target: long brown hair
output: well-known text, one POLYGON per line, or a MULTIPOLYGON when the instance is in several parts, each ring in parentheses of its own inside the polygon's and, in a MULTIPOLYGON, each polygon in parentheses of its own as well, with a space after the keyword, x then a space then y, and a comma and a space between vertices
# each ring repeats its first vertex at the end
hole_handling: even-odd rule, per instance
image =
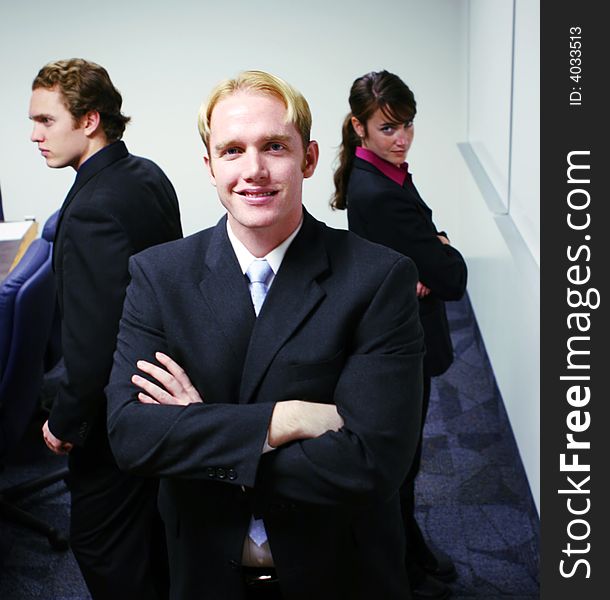
POLYGON ((338 166, 334 173, 335 192, 331 200, 331 207, 335 209, 345 209, 347 205, 347 188, 355 154, 356 147, 361 145, 361 140, 356 133, 351 122, 352 117, 356 117, 363 126, 366 133, 368 119, 380 108, 387 118, 398 123, 405 122, 413 119, 416 113, 416 104, 413 93, 409 88, 398 76, 384 70, 379 72, 371 72, 356 79, 353 83, 350 91, 349 102, 351 111, 344 120, 342 128, 342 140, 338 155, 338 166))

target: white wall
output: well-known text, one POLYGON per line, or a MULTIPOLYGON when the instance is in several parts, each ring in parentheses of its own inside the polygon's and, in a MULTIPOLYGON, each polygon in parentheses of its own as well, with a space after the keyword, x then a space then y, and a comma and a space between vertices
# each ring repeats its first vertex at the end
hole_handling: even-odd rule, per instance
POLYGON ((532 189, 539 190, 539 104, 540 100, 539 85, 539 0, 470 0, 469 11, 468 54, 468 141, 497 194, 498 203, 491 208, 497 214, 509 214, 518 229, 535 261, 539 266, 540 250, 540 217, 538 201, 532 202, 532 189))
POLYGON ((506 212, 508 208, 510 153, 511 79, 513 18, 513 0, 470 0, 469 45, 469 70, 468 139, 499 195, 503 206, 501 212, 506 212))
POLYGON ((460 249, 464 252, 469 268, 469 293, 482 334, 513 429, 537 507, 540 501, 540 287, 539 283, 540 197, 539 159, 540 138, 539 65, 539 2, 535 0, 471 0, 469 8, 469 122, 467 139, 473 152, 460 171, 460 249), (498 24, 497 15, 503 15, 503 22, 498 24), (494 130, 484 130, 484 123, 494 130))
POLYGON ((513 69, 514 76, 512 114, 512 138, 510 196, 510 215, 522 236, 536 263, 540 264, 540 87, 540 9, 539 0, 515 0, 515 43, 513 69))
POLYGON ((327 208, 332 189, 332 165, 340 139, 340 125, 348 109, 348 92, 353 80, 366 72, 386 68, 402 76, 413 88, 421 108, 417 121, 417 140, 412 158, 417 181, 443 222, 444 215, 455 212, 455 193, 451 175, 458 163, 454 142, 463 136, 465 103, 463 1, 386 0, 379 5, 363 0, 350 2, 349 7, 325 0, 309 0, 301 5, 278 0, 215 2, 196 0, 149 0, 145 2, 61 0, 51 3, 35 0, 0 4, 0 50, 3 78, 0 102, 0 177, 7 218, 17 219, 32 214, 41 222, 62 203, 75 174, 69 170, 53 171, 47 168, 29 139, 30 125, 27 116, 31 82, 41 65, 53 59, 81 56, 105 65, 123 96, 125 112, 133 117, 124 138, 133 153, 150 157, 161 165, 175 185, 181 204, 186 234, 213 224, 223 213, 202 164, 203 147, 195 128, 198 106, 215 83, 246 68, 264 68, 287 79, 308 97, 314 117, 313 135, 321 144, 321 161, 315 176, 305 184, 305 203, 315 216, 339 227, 346 227, 345 214, 327 208), (441 178, 436 171, 436 164, 446 165, 441 178))

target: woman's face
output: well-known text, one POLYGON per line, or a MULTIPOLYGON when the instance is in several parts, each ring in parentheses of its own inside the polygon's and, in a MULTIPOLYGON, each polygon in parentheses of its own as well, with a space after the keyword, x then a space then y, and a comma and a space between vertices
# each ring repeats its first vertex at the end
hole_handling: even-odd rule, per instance
POLYGON ((362 146, 370 150, 383 159, 397 166, 401 165, 405 161, 414 137, 414 126, 412 120, 402 123, 390 122, 381 109, 377 109, 366 123, 366 131, 361 123, 353 116, 352 123, 355 131, 362 140, 362 146))

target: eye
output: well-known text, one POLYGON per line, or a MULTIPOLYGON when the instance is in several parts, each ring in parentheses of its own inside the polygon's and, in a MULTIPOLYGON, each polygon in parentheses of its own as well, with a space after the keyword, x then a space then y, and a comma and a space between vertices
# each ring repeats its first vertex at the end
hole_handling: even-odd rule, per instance
POLYGON ((273 152, 279 152, 285 149, 285 147, 282 143, 276 142, 271 142, 268 146, 269 150, 273 152))
POLYGON ((228 147, 230 148, 226 148, 222 154, 225 155, 230 156, 234 156, 238 155, 241 151, 240 148, 236 147, 228 147))
POLYGON ((386 124, 385 124, 381 126, 380 131, 386 135, 390 135, 394 133, 395 129, 396 129, 394 125, 386 124))
POLYGON ((404 125, 405 128, 409 128, 413 126, 413 121, 412 119, 405 122, 404 125))

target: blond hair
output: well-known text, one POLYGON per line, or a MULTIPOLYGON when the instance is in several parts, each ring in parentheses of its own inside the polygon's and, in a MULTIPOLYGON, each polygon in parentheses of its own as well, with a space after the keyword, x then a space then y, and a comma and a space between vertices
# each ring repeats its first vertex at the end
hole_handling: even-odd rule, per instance
POLYGON ((286 121, 294 124, 300 134, 305 152, 310 141, 310 135, 312 119, 308 103, 301 93, 281 78, 263 71, 251 70, 240 73, 235 79, 227 79, 222 81, 214 87, 206 101, 202 103, 198 115, 198 130, 209 154, 210 124, 211 116, 214 108, 219 101, 230 95, 239 91, 247 91, 274 96, 281 100, 286 107, 286 121))

